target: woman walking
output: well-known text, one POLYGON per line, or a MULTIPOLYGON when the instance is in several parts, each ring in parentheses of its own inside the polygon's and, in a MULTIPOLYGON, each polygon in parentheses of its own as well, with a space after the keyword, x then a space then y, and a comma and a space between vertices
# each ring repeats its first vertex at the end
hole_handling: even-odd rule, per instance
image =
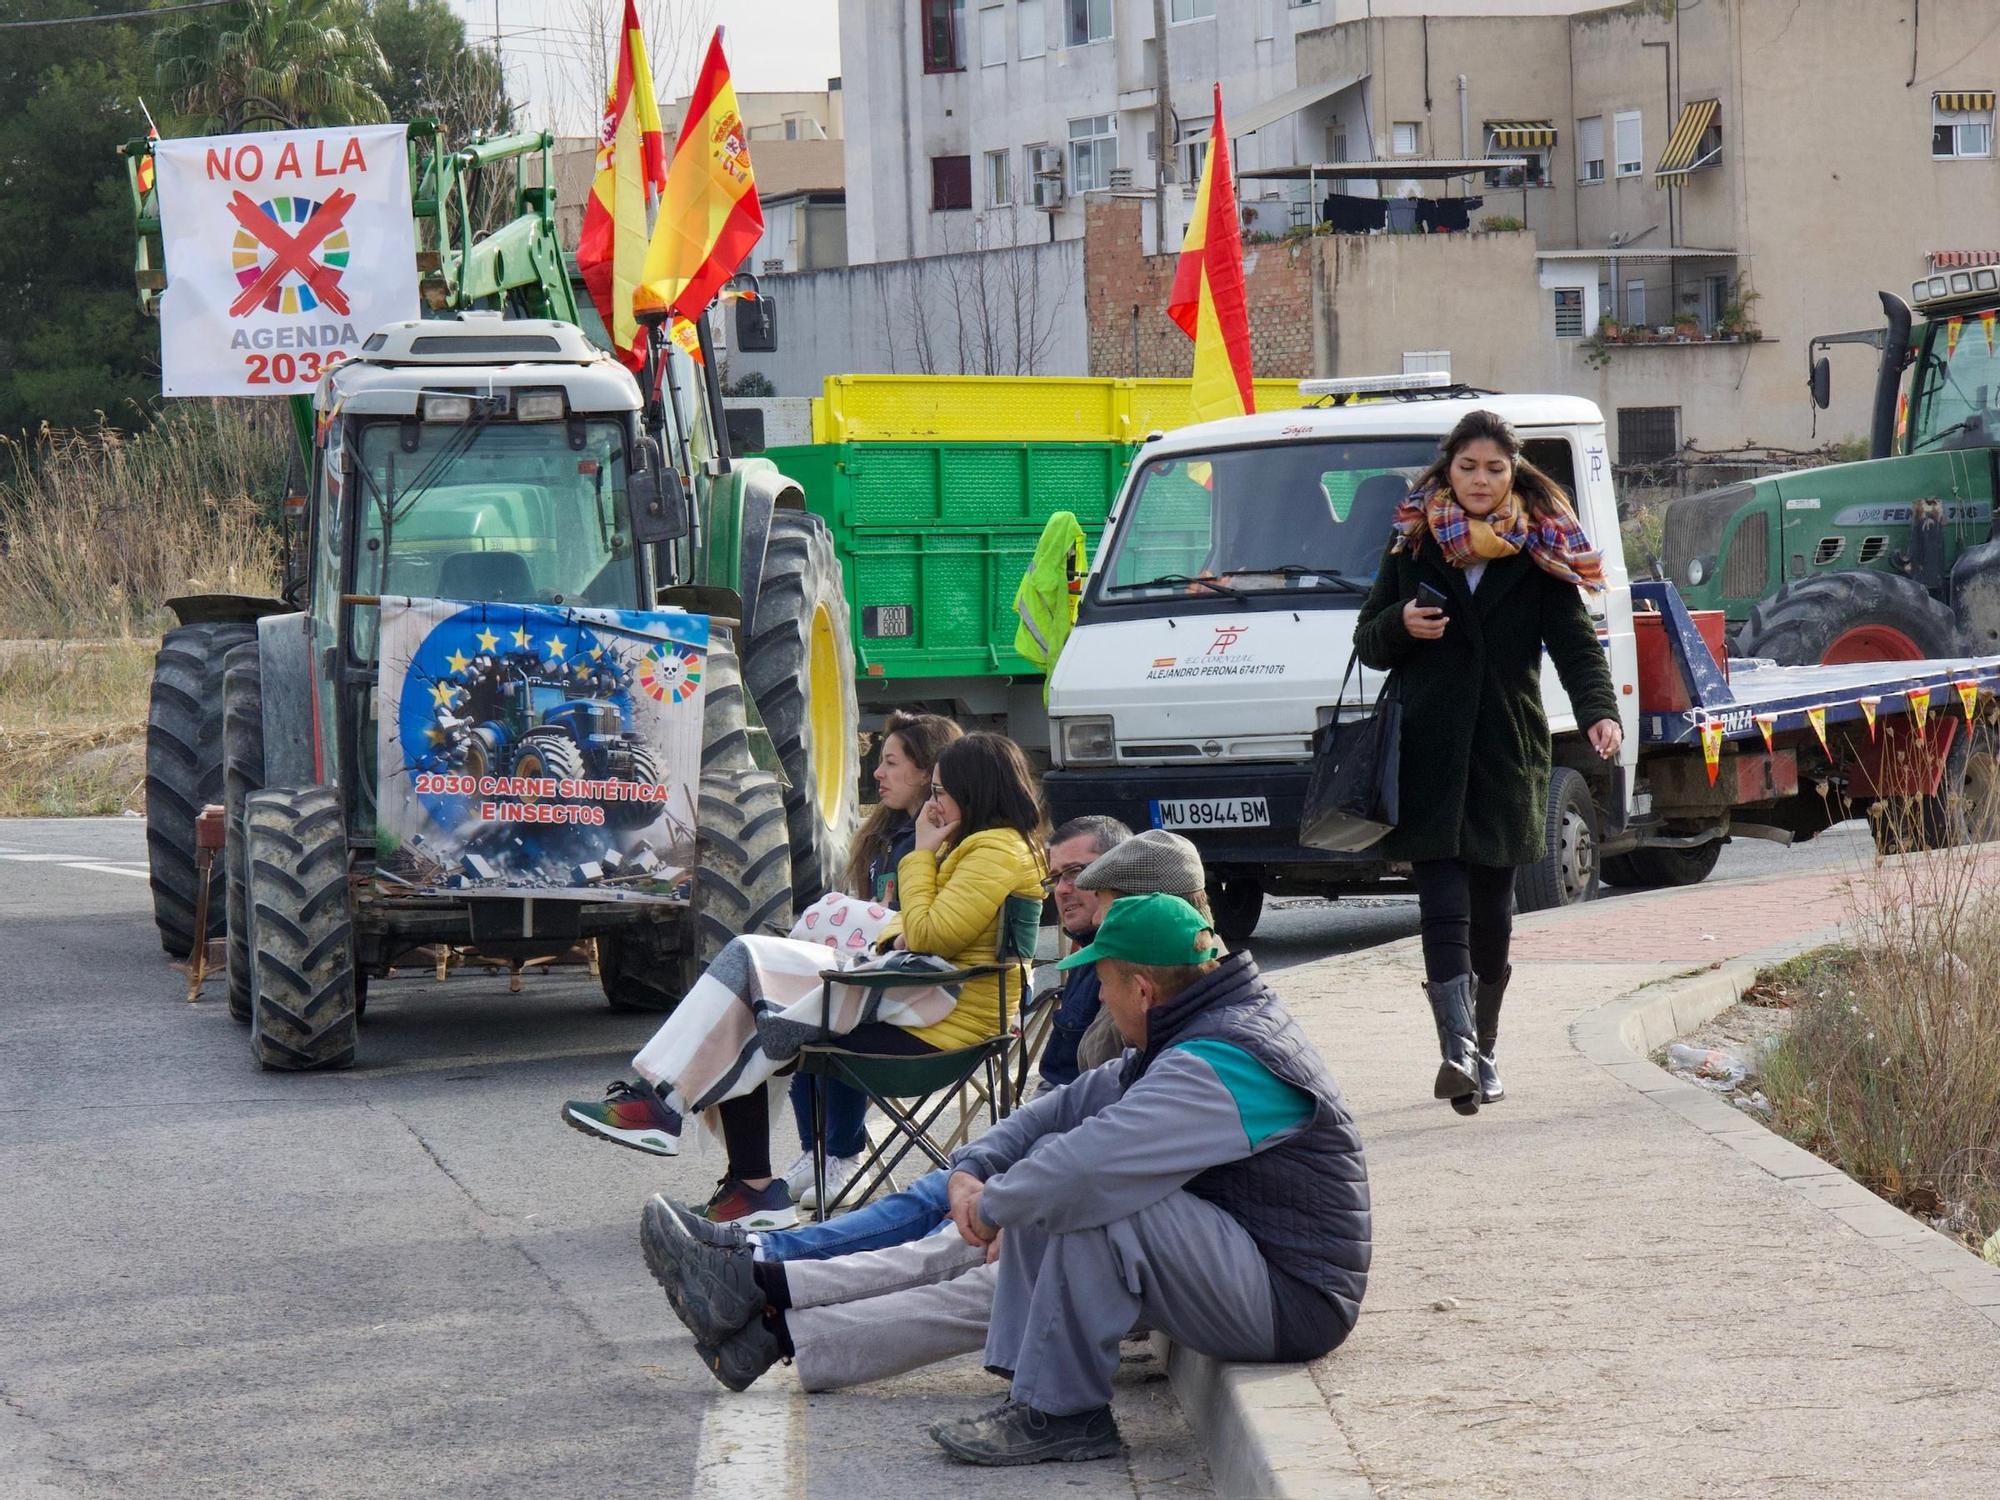
POLYGON ((771 1173, 767 1079, 793 1061, 800 1046, 834 1033, 852 1051, 913 1056, 971 1046, 994 1035, 1000 1023, 998 977, 975 978, 955 990, 933 985, 882 992, 834 983, 828 1025, 822 1030, 822 971, 874 962, 888 948, 941 958, 952 968, 992 962, 996 956, 1005 901, 1010 896, 1043 897, 1045 821, 1033 777, 1019 748, 1004 736, 981 732, 958 739, 940 754, 910 850, 897 867, 901 911, 866 940, 831 951, 823 942, 771 936, 738 936, 726 946, 634 1060, 639 1082, 615 1081, 602 1101, 569 1100, 560 1115, 573 1129, 656 1155, 678 1155, 684 1116, 716 1107, 728 1159, 726 1176, 708 1209, 710 1218, 740 1222, 745 1229, 781 1229, 797 1222, 786 1184, 771 1173))
POLYGON ((1542 858, 1552 746, 1541 697, 1540 662, 1546 648, 1595 754, 1613 760, 1622 745, 1617 696, 1582 593, 1604 588, 1601 556, 1590 545, 1561 486, 1527 460, 1510 425, 1483 409, 1464 416, 1397 512, 1387 553, 1356 622, 1355 648, 1367 667, 1393 671, 1402 709, 1399 822, 1378 847, 1386 858, 1411 861, 1420 901, 1420 926, 1429 997, 1443 1055, 1433 1092, 1465 1115, 1504 1096, 1495 1058, 1499 1017, 1511 970, 1508 960, 1515 867, 1542 858))

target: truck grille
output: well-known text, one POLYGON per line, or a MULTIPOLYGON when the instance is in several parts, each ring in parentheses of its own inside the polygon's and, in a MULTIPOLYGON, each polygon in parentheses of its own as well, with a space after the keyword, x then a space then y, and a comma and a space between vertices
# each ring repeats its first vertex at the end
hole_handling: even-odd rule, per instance
POLYGON ((1675 500, 1667 509, 1663 540, 1662 561, 1670 580, 1683 587, 1688 583, 1687 566, 1696 558, 1712 558, 1717 552, 1727 524, 1755 494, 1750 485, 1736 485, 1675 500))

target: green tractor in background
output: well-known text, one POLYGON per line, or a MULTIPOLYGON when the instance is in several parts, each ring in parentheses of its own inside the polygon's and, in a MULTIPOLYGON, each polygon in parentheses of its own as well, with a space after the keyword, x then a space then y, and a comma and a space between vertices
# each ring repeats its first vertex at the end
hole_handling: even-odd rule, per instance
POLYGON ((1936 275, 1914 284, 1913 306, 1891 292, 1879 294, 1887 319, 1880 329, 1816 337, 1809 348, 1811 398, 1823 410, 1829 401, 1830 367, 1822 346, 1866 342, 1880 351, 1867 460, 1764 477, 1677 500, 1666 511, 1662 566, 1691 608, 1725 611, 1734 653, 1796 665, 1947 657, 2000 650, 2000 543, 1995 534, 1995 498, 2000 486, 2000 271, 1986 268, 1936 275))
MULTIPOLYGON (((288 502, 282 598, 206 595, 169 600, 179 621, 158 654, 147 733, 148 846, 157 928, 170 955, 227 932, 230 1005, 265 1067, 297 1069, 351 1064, 368 982, 418 945, 446 944, 512 960, 544 955, 595 938, 606 997, 615 1008, 664 1010, 732 935, 788 928, 792 911, 836 887, 858 819, 857 719, 848 607, 830 533, 770 460, 732 456, 704 319, 700 367, 654 332, 641 380, 588 342, 554 225, 554 193, 520 170, 535 155, 548 184, 548 133, 513 134, 450 151, 427 121, 409 128, 424 320, 380 329, 309 398, 294 398, 307 493, 288 502), (374 879, 375 596, 386 593, 640 609, 677 605, 716 622, 707 671, 696 867, 687 906, 387 896, 374 879), (197 933, 196 818, 210 802, 226 806, 225 857, 211 873, 206 928, 197 933), (476 239, 474 224, 512 216, 476 239)), ((138 289, 149 312, 165 286, 156 196, 137 170, 149 142, 126 147, 139 233, 138 289)))

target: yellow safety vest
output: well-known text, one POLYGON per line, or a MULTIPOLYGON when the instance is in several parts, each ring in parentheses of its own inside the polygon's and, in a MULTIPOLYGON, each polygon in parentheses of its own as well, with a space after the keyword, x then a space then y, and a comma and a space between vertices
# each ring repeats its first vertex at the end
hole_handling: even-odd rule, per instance
MULTIPOLYGON (((1051 515, 1037 544, 1035 555, 1016 592, 1014 606, 1019 622, 1014 642, 1015 650, 1049 674, 1073 629, 1082 582, 1088 567, 1085 535, 1074 513, 1060 510, 1051 515)), ((1046 702, 1048 691, 1046 680, 1043 694, 1046 702)))

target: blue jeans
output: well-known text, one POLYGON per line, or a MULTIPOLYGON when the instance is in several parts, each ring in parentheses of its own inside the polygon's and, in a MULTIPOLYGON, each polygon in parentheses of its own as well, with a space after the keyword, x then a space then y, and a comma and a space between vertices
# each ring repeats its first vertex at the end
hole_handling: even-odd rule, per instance
POLYGON ((921 1239, 947 1219, 947 1172, 936 1169, 912 1183, 910 1187, 827 1222, 784 1231, 759 1231, 758 1238, 766 1258, 776 1260, 822 1260, 921 1239))
MULTIPOLYGON (((867 1095, 859 1089, 823 1076, 817 1080, 826 1093, 825 1106, 829 1156, 853 1157, 865 1153, 868 1143, 865 1128, 865 1118, 870 1102, 867 1095)), ((790 1095, 802 1151, 810 1153, 813 1148, 813 1076, 796 1072, 790 1086, 790 1095)))

